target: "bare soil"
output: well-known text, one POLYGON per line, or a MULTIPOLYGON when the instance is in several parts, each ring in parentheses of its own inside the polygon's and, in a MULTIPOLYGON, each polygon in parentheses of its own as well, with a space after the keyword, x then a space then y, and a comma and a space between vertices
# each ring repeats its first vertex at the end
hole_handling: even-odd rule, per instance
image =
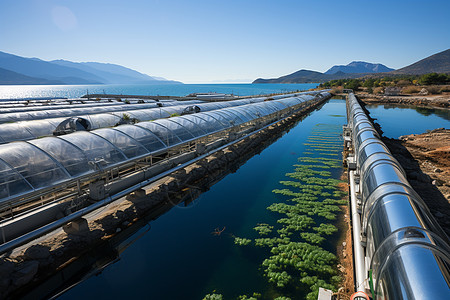
MULTIPOLYGON (((342 288, 340 288, 337 294, 337 299, 349 299, 354 290, 353 252, 352 241, 351 221, 350 218, 349 205, 341 206, 342 213, 339 218, 340 228, 343 228, 344 231, 337 247, 338 261, 339 261, 338 268, 343 278, 341 285, 342 288)), ((349 186, 347 180, 347 172, 345 172, 340 179, 346 182, 339 185, 339 189, 348 193, 349 191, 349 186)))
POLYGON ((428 95, 424 96, 416 95, 402 95, 396 96, 380 95, 361 93, 357 93, 358 98, 362 100, 366 104, 398 104, 419 106, 430 107, 450 108, 450 95, 442 94, 444 95, 428 95))
POLYGON ((398 139, 392 139, 384 138, 383 140, 403 167, 407 173, 409 182, 426 203, 431 212, 449 237, 450 235, 450 129, 441 128, 423 134, 402 136, 398 139))

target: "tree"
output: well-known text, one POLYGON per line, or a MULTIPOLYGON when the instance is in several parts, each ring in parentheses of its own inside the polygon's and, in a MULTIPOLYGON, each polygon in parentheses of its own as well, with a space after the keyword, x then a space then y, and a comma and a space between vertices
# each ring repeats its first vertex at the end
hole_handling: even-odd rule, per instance
POLYGON ((366 80, 365 80, 363 84, 364 88, 365 87, 371 88, 374 87, 375 79, 371 78, 370 78, 366 80))
POLYGON ((356 79, 352 79, 350 80, 344 84, 344 88, 349 89, 355 90, 355 91, 361 86, 361 82, 358 80, 356 79))
POLYGON ((419 80, 420 84, 427 85, 431 85, 435 84, 439 85, 440 84, 444 84, 449 81, 450 81, 450 79, 447 74, 430 73, 422 76, 421 76, 419 80))

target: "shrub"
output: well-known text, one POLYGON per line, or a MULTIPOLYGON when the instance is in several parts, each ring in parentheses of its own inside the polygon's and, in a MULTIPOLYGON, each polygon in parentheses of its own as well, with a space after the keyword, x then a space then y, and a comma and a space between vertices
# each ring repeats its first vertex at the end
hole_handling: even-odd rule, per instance
POLYGON ((450 92, 450 86, 448 85, 443 87, 440 89, 440 91, 441 93, 446 92, 450 92))
POLYGON ((384 93, 384 88, 380 87, 376 87, 373 91, 374 94, 380 94, 384 93))
POLYGON ((407 94, 411 94, 418 93, 421 91, 421 88, 416 86, 408 86, 404 87, 401 91, 401 93, 407 94))
POLYGON ((408 80, 399 80, 397 83, 398 86, 407 86, 411 84, 412 83, 408 80))
POLYGON ((426 88, 430 94, 440 94, 441 92, 441 88, 438 86, 430 86, 426 88))
POLYGON ((343 89, 342 87, 336 87, 332 89, 331 93, 333 94, 337 94, 342 93, 343 89))

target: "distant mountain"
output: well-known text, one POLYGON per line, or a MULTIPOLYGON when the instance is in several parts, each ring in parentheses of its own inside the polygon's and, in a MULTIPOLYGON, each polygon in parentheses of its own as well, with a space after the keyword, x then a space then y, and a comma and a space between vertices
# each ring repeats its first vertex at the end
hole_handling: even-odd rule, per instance
POLYGON ((62 66, 74 68, 93 74, 103 79, 103 83, 116 84, 132 84, 151 83, 175 83, 162 78, 153 77, 119 65, 106 63, 88 62, 77 63, 64 60, 55 60, 50 62, 62 66))
POLYGON ((387 67, 381 64, 375 64, 355 61, 345 66, 336 65, 331 68, 324 73, 307 70, 301 70, 288 75, 277 78, 267 79, 258 78, 252 83, 319 83, 337 79, 358 78, 368 75, 373 76, 386 76, 400 74, 414 74, 418 75, 436 72, 437 73, 450 73, 450 49, 449 49, 433 55, 419 61, 406 67, 396 70, 387 67))
POLYGON ((435 73, 433 72, 440 73, 450 73, 450 49, 446 50, 430 56, 410 65, 394 71, 390 73, 397 74, 416 74, 421 75, 419 74, 435 73))
POLYGON ((98 84, 102 83, 102 79, 90 73, 82 71, 78 69, 70 68, 54 64, 34 58, 26 58, 2 52, 0 52, 0 68, 2 68, 31 77, 36 77, 53 81, 59 81, 64 84, 98 84))
POLYGON ((315 71, 307 70, 301 70, 291 74, 277 78, 267 79, 258 78, 252 83, 317 83, 324 82, 336 79, 352 78, 356 78, 366 75, 364 74, 347 74, 340 71, 334 74, 326 74, 315 71))
POLYGON ((51 61, 44 61, 37 58, 27 58, 18 56, 0 51, 0 68, 16 73, 9 73, 13 77, 0 80, 0 84, 38 84, 28 82, 40 82, 39 84, 108 84, 112 83, 131 84, 150 84, 173 83, 179 83, 181 82, 171 81, 158 77, 152 77, 119 65, 93 62, 83 63, 77 63, 63 60, 51 61))
POLYGON ((57 84, 61 84, 63 83, 59 81, 55 81, 39 78, 27 76, 22 74, 11 71, 6 69, 0 68, 0 84, 12 85, 20 83, 20 84, 37 85, 57 84))
POLYGON ((366 62, 358 61, 354 61, 346 65, 338 65, 334 66, 325 72, 324 74, 335 74, 339 72, 348 73, 346 74, 361 73, 380 73, 393 71, 394 69, 386 67, 385 65, 381 64, 374 64, 366 62))

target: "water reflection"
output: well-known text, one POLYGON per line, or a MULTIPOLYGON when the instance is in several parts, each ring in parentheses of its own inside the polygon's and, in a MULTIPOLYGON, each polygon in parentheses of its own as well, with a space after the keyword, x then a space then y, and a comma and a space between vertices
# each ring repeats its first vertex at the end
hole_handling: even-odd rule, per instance
POLYGON ((367 105, 366 107, 370 113, 370 116, 375 119, 378 124, 381 125, 384 135, 390 138, 397 138, 402 135, 417 134, 423 133, 429 130, 440 128, 450 128, 450 109, 428 108, 390 104, 380 104, 378 105, 367 105))

